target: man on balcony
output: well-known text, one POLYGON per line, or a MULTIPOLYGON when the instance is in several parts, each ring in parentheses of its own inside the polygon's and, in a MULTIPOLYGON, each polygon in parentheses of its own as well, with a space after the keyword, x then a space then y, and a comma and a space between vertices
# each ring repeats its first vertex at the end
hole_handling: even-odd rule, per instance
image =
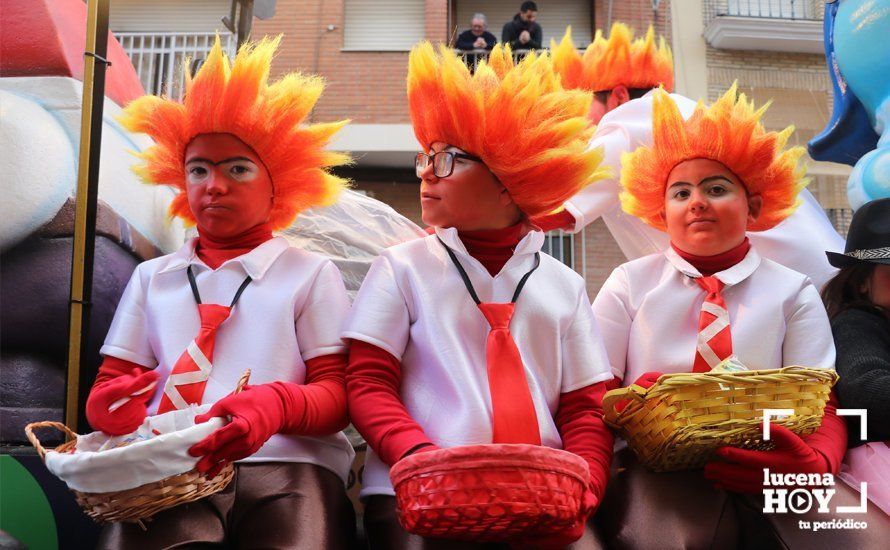
POLYGON ((501 41, 505 44, 509 44, 514 51, 519 50, 540 49, 542 46, 542 27, 535 21, 538 9, 534 1, 526 1, 521 4, 520 12, 515 15, 513 19, 505 24, 503 28, 501 41))
POLYGON ((465 51, 478 50, 484 50, 489 51, 493 48, 497 41, 496 37, 491 33, 487 31, 487 23, 486 16, 480 12, 473 15, 470 29, 463 32, 459 35, 455 45, 456 49, 465 51))

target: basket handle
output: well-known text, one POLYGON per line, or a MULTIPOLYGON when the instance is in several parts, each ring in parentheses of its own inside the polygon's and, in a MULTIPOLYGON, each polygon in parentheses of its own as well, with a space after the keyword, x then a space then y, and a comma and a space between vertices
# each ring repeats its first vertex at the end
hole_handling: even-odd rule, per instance
POLYGON ((619 401, 628 400, 644 401, 644 397, 646 390, 634 385, 609 391, 604 395, 602 406, 605 415, 610 411, 615 410, 615 416, 616 418, 620 418, 625 409, 618 411, 614 408, 619 401))
POLYGON ((241 393, 241 392, 248 382, 250 378, 251 373, 251 369, 246 369, 242 375, 237 383, 236 387, 232 393, 237 394, 241 393))
POLYGON ((63 423, 54 421, 43 421, 28 424, 25 428, 25 433, 28 440, 36 449, 41 459, 45 459, 46 451, 40 442, 33 430, 46 427, 54 428, 66 434, 66 436, 75 439, 79 436, 63 423))

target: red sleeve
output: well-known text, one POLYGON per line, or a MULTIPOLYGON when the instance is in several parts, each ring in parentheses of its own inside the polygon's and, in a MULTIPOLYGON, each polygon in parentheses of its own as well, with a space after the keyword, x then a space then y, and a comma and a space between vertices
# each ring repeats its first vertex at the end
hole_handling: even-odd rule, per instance
POLYGON ((104 356, 103 362, 99 367, 96 378, 92 387, 94 389, 111 380, 123 375, 129 375, 133 373, 133 369, 139 369, 140 374, 152 370, 136 363, 110 356, 104 356))
POLYGON ((383 349, 359 340, 352 340, 346 375, 346 381, 350 419, 381 460, 388 465, 392 465, 418 447, 433 445, 420 426, 410 416, 400 398, 401 362, 383 349))
POLYGON ((328 435, 340 431, 348 425, 344 376, 347 356, 343 354, 332 354, 314 358, 306 361, 306 384, 299 384, 276 382, 271 384, 278 392, 284 406, 284 421, 281 433, 308 435, 328 435))
POLYGON ((846 451, 847 443, 847 429, 845 421, 836 414, 838 403, 836 392, 832 390, 829 401, 826 405, 822 422, 819 428, 813 433, 802 438, 809 446, 823 455, 828 463, 832 474, 837 474, 846 451))
POLYGON ((620 379, 613 379, 595 384, 561 395, 555 421, 558 430, 562 438, 564 449, 580 456, 588 462, 591 478, 591 489, 599 501, 602 499, 609 476, 611 460, 613 452, 613 435, 603 420, 602 400, 607 391, 620 387, 620 379))

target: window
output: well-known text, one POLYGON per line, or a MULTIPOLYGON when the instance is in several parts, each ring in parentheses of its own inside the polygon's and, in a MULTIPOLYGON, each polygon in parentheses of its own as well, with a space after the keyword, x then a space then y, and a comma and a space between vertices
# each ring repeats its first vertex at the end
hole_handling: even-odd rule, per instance
POLYGON ((409 51, 411 47, 425 37, 425 3, 417 0, 345 0, 344 31, 343 50, 364 51, 409 51))
POLYGON ((574 235, 560 231, 553 231, 546 233, 544 242, 542 246, 542 252, 550 255, 566 265, 574 269, 574 260, 573 256, 574 248, 574 235))

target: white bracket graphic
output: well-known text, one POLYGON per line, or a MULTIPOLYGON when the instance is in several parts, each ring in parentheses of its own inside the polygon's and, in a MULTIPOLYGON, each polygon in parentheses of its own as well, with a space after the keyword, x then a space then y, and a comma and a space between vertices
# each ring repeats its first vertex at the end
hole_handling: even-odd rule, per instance
POLYGON ((770 441, 771 437, 770 426, 770 419, 773 418, 793 416, 795 412, 794 409, 764 409, 763 412, 763 429, 762 427, 764 441, 770 441))
POLYGON ((867 441, 867 419, 868 413, 867 409, 837 409, 836 413, 840 416, 860 416, 860 441, 867 441))
POLYGON ((858 513, 860 514, 867 513, 867 489, 868 483, 863 481, 864 482, 860 482, 860 502, 858 506, 839 506, 835 509, 838 514, 853 513, 858 513))

